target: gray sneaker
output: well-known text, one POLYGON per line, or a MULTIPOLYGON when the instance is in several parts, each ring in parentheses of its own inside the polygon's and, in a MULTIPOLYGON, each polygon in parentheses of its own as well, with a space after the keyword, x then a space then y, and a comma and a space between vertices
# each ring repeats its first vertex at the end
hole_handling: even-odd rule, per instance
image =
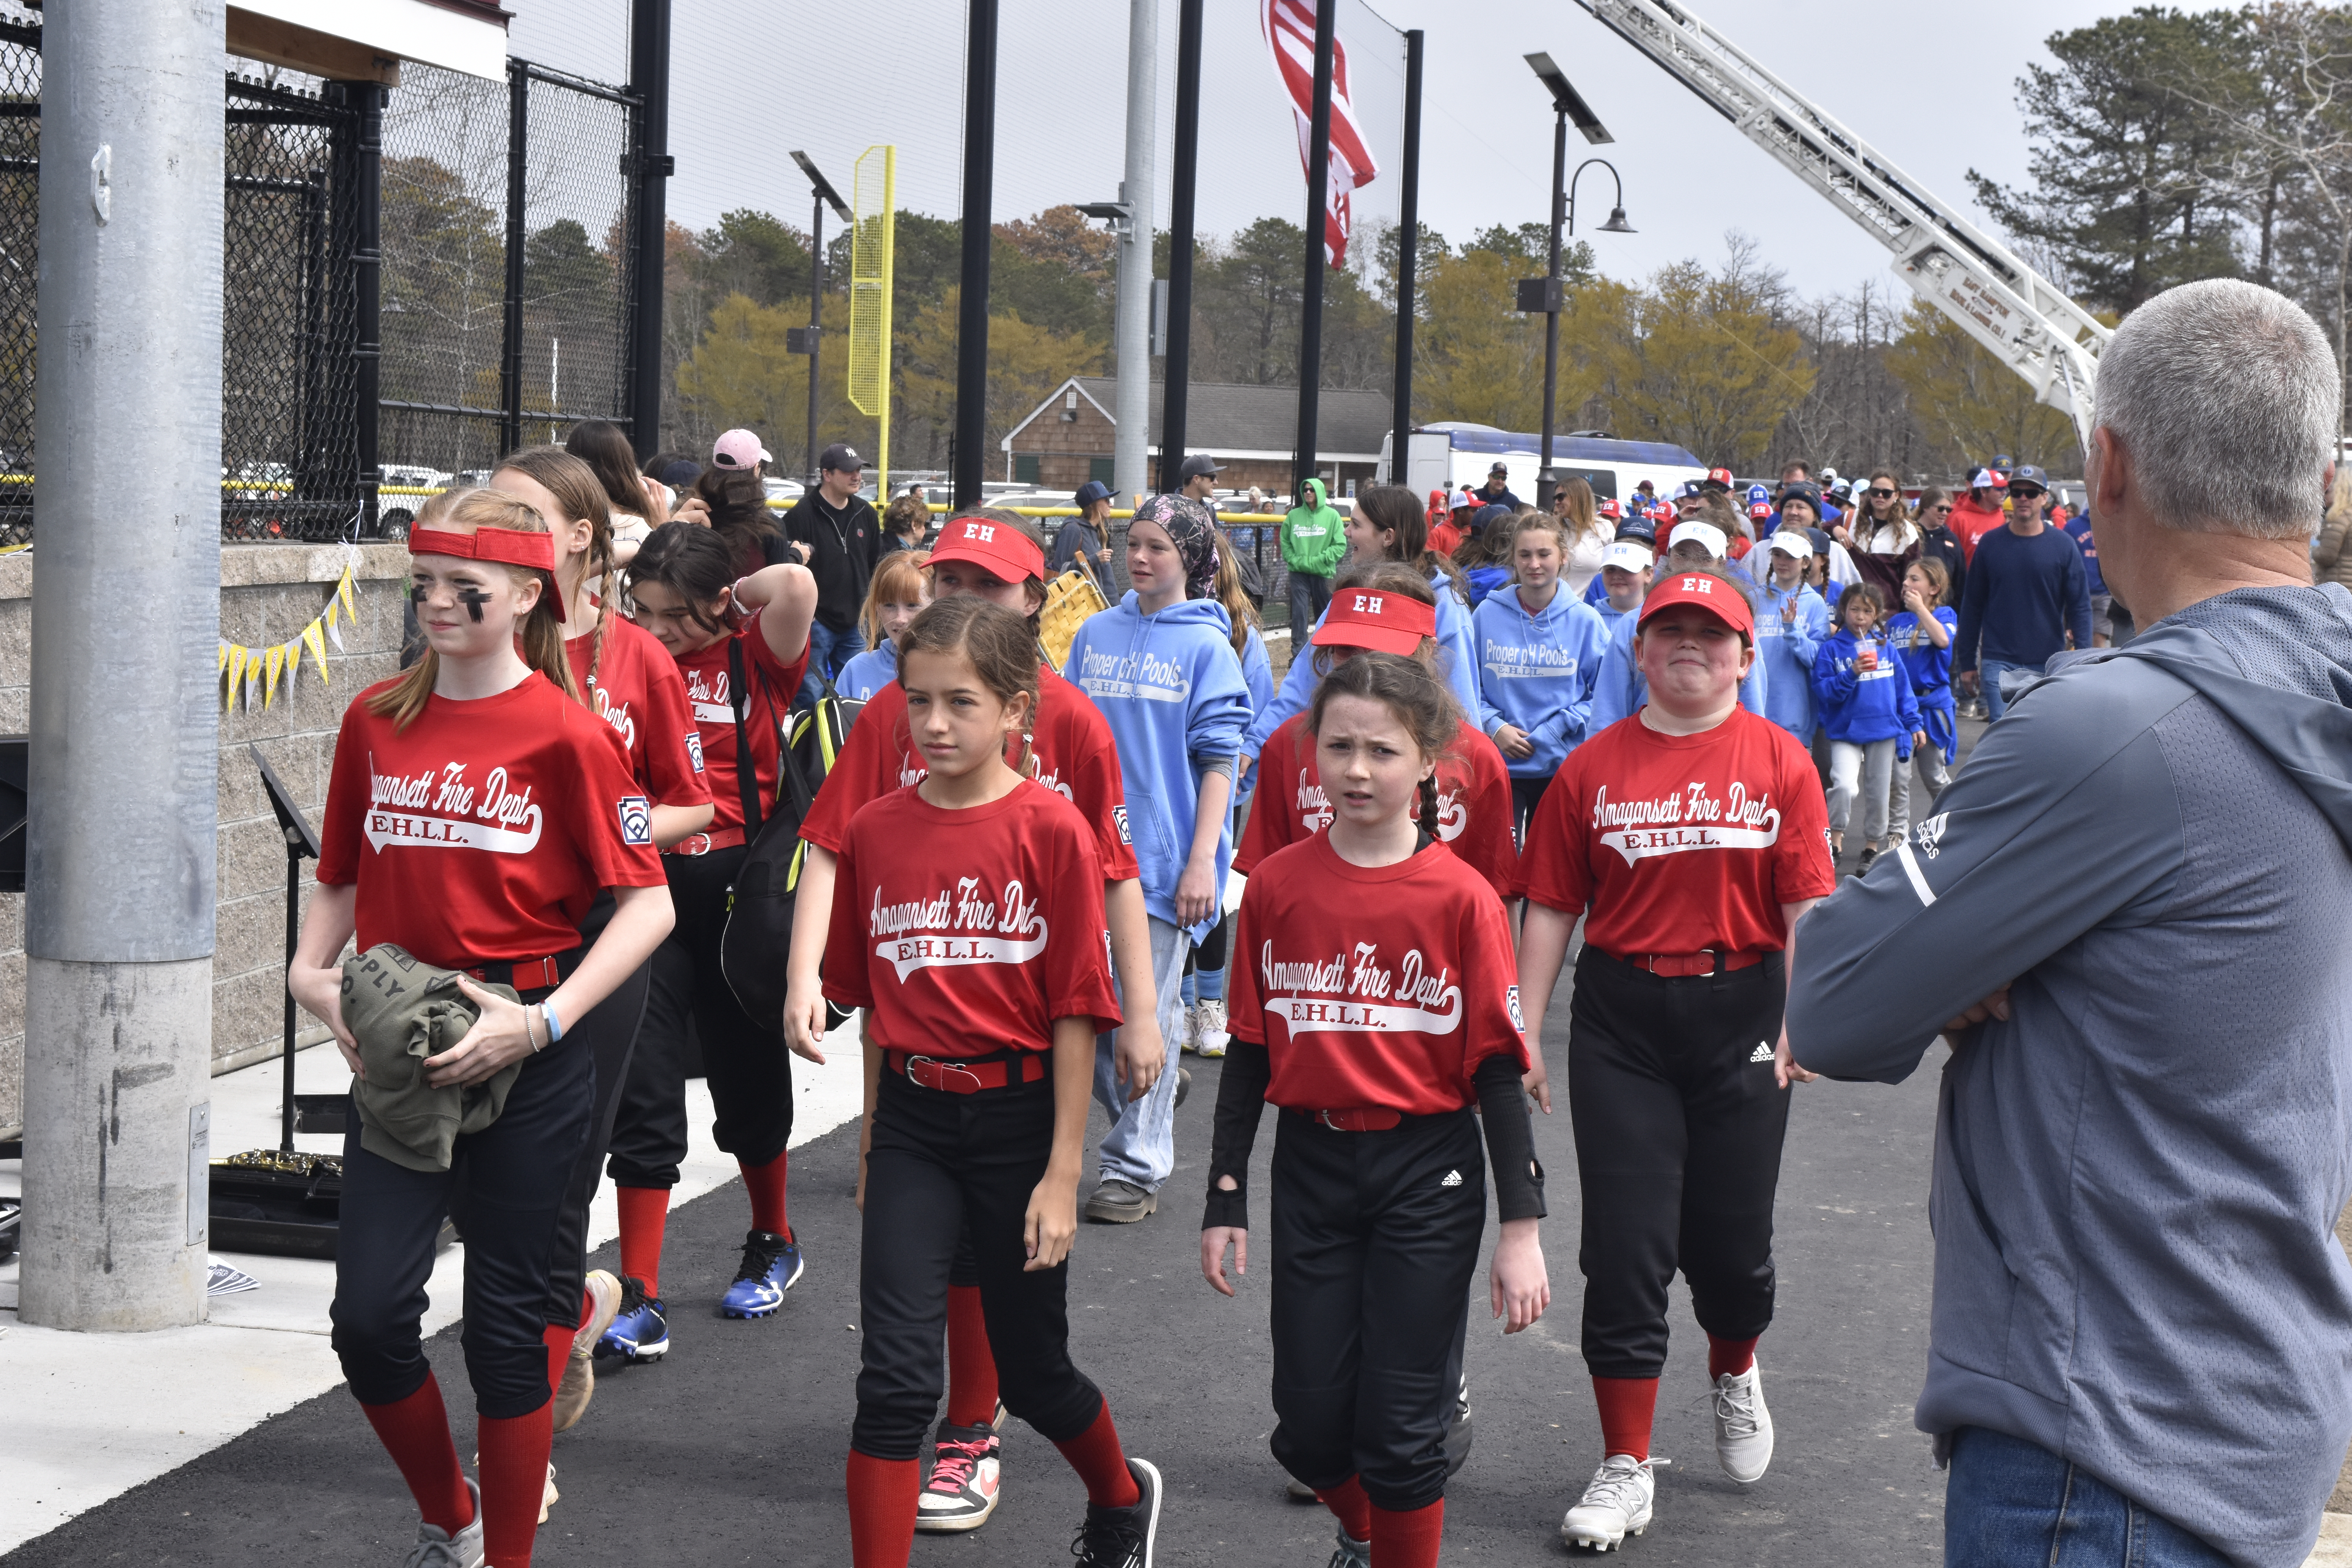
POLYGON ((404 1562, 403 1568, 481 1568, 485 1555, 480 1491, 478 1484, 468 1477, 466 1482, 473 1505, 473 1521, 452 1536, 435 1525, 420 1522, 415 1544, 404 1562))
POLYGON ((1092 1222, 1116 1224, 1135 1223, 1156 1211, 1157 1195, 1124 1180, 1106 1179, 1086 1202, 1084 1217, 1092 1222))
POLYGON ((1328 1568, 1370 1568, 1370 1541, 1358 1541, 1349 1537, 1342 1525, 1336 1530, 1337 1547, 1328 1564, 1328 1568))

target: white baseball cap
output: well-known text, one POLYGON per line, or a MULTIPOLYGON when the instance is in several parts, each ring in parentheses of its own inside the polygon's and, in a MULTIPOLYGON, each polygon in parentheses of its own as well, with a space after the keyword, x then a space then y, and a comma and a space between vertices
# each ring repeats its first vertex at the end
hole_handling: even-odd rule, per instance
POLYGON ((1654 568, 1655 556, 1650 547, 1635 540, 1617 540, 1603 548, 1602 567, 1614 567, 1634 573, 1654 568))
POLYGON ((1669 549, 1686 542, 1701 543, 1712 558, 1721 559, 1727 553, 1728 542, 1726 534, 1719 529, 1709 523, 1695 520, 1679 522, 1671 532, 1668 542, 1669 549))
POLYGON ((1801 530, 1793 527, 1778 530, 1768 539, 1768 548, 1799 560, 1810 558, 1814 552, 1811 541, 1801 530))

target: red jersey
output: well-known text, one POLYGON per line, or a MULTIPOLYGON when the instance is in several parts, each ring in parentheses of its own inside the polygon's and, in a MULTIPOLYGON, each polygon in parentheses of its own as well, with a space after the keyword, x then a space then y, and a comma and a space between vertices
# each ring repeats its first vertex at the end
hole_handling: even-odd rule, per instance
POLYGON ((935 807, 912 789, 898 789, 857 811, 841 845, 823 975, 825 996, 845 1006, 869 1008, 875 1039, 892 1048, 947 1058, 1052 1048, 1055 1019, 1090 1016, 1098 1034, 1121 1022, 1110 985, 1098 851, 1091 825, 1058 793, 1024 779, 999 801, 964 810, 935 807))
POLYGON ((665 874, 652 844, 650 804, 600 719, 535 673, 508 692, 470 701, 431 696, 422 714, 404 730, 368 710, 366 698, 393 682, 372 687, 348 708, 341 725, 326 807, 318 880, 327 885, 355 885, 358 948, 394 942, 427 963, 449 969, 560 953, 580 944, 579 922, 602 888, 663 886, 665 874))
POLYGON ((1614 957, 1783 949, 1788 939, 1779 906, 1826 896, 1835 889, 1824 797, 1810 753, 1787 730, 1736 708, 1723 723, 1699 735, 1676 736, 1651 730, 1637 714, 1612 725, 1570 752, 1530 822, 1521 879, 1527 898, 1570 915, 1588 910, 1584 939, 1614 957))
POLYGON ((702 744, 677 662, 653 636, 626 618, 616 616, 605 626, 602 657, 595 658, 593 634, 568 640, 566 648, 574 676, 593 710, 610 724, 628 754, 631 773, 655 804, 696 806, 711 799, 704 772, 702 744))
MULTIPOLYGON (((1095 836, 1104 882, 1140 878, 1127 820, 1122 779, 1115 743, 1101 712, 1079 689, 1041 665, 1040 714, 1032 744, 1039 783, 1075 805, 1095 836)), ((904 689, 895 681, 877 691, 861 710, 801 828, 803 839, 840 855, 849 823, 864 805, 927 777, 929 767, 910 741, 904 689)))
MULTIPOLYGON (((1509 774, 1495 742, 1465 721, 1458 729, 1454 747, 1437 764, 1438 836, 1461 859, 1484 877, 1500 898, 1517 897, 1518 857, 1511 836, 1514 815, 1509 774)), ((1307 730, 1307 713, 1286 720, 1269 739, 1255 771, 1260 788, 1232 863, 1234 870, 1249 876, 1274 851, 1317 834, 1331 822, 1334 813, 1319 779, 1314 736, 1307 730)))
POLYGON ((1434 844, 1394 865, 1374 868, 1350 865, 1318 833, 1269 856, 1265 875, 1251 878, 1239 913, 1227 984, 1229 1028, 1234 1036, 1266 1046, 1273 1069, 1266 1099, 1278 1106, 1305 1111, 1382 1108, 1421 1116, 1457 1110, 1475 1102, 1475 1069, 1488 1056, 1507 1054, 1523 1074, 1531 1067, 1523 1037, 1509 919, 1484 879, 1445 847, 1434 844))
POLYGON ((743 724, 754 763, 756 785, 764 814, 777 798, 780 775, 778 733, 790 711, 807 666, 807 650, 789 665, 780 664, 759 631, 757 616, 741 630, 676 660, 699 736, 707 787, 716 810, 707 831, 712 835, 745 826, 737 767, 737 732, 730 692, 730 641, 741 643, 746 679, 751 688, 743 724))

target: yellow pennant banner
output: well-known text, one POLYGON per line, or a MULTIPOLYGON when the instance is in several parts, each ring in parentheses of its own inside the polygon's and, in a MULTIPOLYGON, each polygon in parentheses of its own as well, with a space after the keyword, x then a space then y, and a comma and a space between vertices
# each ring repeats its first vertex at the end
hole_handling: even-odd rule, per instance
MULTIPOLYGON (((323 685, 331 684, 320 621, 314 620, 300 633, 300 640, 310 650, 314 669, 323 685)), ((333 606, 328 612, 331 615, 333 606)))
POLYGON ((272 706, 281 677, 290 688, 307 648, 311 668, 322 685, 331 684, 326 645, 331 637, 338 651, 346 651, 340 626, 358 626, 355 563, 345 567, 319 614, 290 638, 271 647, 251 647, 223 642, 219 646, 217 669, 225 679, 224 705, 234 706, 241 698, 249 710, 257 694, 264 709, 272 706))
POLYGON ((285 661, 285 649, 280 647, 272 647, 266 650, 263 700, 265 709, 271 705, 285 661))

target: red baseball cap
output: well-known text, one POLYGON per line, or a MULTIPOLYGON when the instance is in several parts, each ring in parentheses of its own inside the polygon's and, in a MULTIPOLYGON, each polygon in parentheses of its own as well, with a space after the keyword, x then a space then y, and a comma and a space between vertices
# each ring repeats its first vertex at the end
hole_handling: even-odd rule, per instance
POLYGON ((1348 588, 1333 594, 1325 620, 1313 633, 1310 641, 1313 645, 1359 647, 1409 657, 1418 650, 1423 641, 1435 635, 1435 607, 1406 595, 1363 588, 1348 588))
POLYGON ((1014 583, 1045 578, 1045 557, 1043 550, 1021 530, 987 517, 961 516, 950 519, 931 549, 928 564, 934 568, 948 562, 967 562, 982 566, 1004 582, 1014 583))
POLYGON ((1623 512, 1620 503, 1615 499, 1605 499, 1599 503, 1596 510, 1597 515, 1615 521, 1622 518, 1623 512))
POLYGON ((1718 484, 1727 490, 1734 486, 1735 478, 1729 469, 1717 468, 1708 470, 1702 483, 1712 483, 1718 484))
POLYGON ((1658 578, 1658 586, 1650 594, 1641 609, 1637 628, 1664 609, 1679 605, 1695 606, 1707 611, 1735 631, 1753 635, 1753 613, 1743 593, 1734 582, 1707 574, 1671 572, 1658 578))

